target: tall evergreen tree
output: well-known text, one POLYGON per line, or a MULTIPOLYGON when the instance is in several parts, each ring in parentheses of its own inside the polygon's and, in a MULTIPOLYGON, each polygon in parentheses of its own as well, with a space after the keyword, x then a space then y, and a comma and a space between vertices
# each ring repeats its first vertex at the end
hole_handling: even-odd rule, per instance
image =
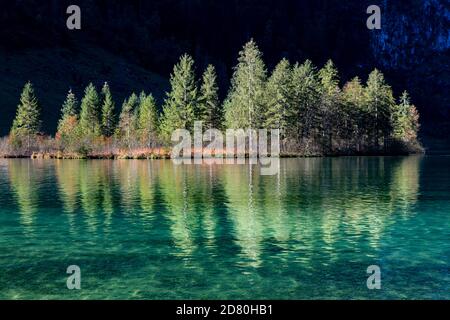
POLYGON ((380 144, 384 144, 392 132, 392 125, 391 121, 393 108, 395 106, 395 102, 391 87, 386 83, 383 74, 378 70, 376 69, 370 73, 366 87, 366 95, 368 110, 373 121, 367 125, 370 126, 370 134, 373 146, 374 148, 379 148, 380 144))
POLYGON ((370 121, 370 120, 367 110, 367 103, 365 97, 365 90, 359 78, 355 77, 344 86, 342 98, 344 120, 344 133, 343 137, 348 141, 353 140, 359 152, 365 143, 366 135, 367 137, 366 126, 370 121))
POLYGON ((119 137, 126 147, 130 148, 134 142, 136 125, 136 110, 139 104, 139 100, 138 96, 134 92, 129 98, 125 100, 122 106, 122 110, 120 114, 119 120, 118 131, 119 137))
POLYGON ((155 143, 157 139, 158 129, 158 115, 155 98, 151 94, 147 95, 143 91, 140 96, 140 100, 138 112, 137 117, 137 123, 140 139, 147 147, 151 147, 155 143))
POLYGON ((262 59, 262 55, 255 42, 252 40, 243 47, 243 49, 239 54, 238 63, 235 69, 231 83, 231 87, 224 105, 226 126, 229 128, 259 128, 264 122, 263 112, 265 111, 264 98, 264 93, 267 75, 265 64, 262 59))
POLYGON ((94 85, 91 83, 85 88, 85 94, 81 102, 81 107, 79 123, 80 133, 85 137, 91 137, 96 136, 100 134, 99 113, 100 99, 96 89, 94 85))
POLYGON ((401 97, 398 105, 396 105, 392 116, 393 118, 393 134, 394 138, 404 141, 409 142, 416 140, 418 131, 419 130, 418 113, 415 107, 411 104, 410 99, 408 92, 404 91, 401 97))
POLYGON ((70 89, 64 102, 61 109, 61 120, 72 116, 76 116, 77 112, 78 102, 76 97, 72 90, 70 89))
POLYGON ((222 117, 223 117, 218 95, 217 75, 214 66, 210 65, 209 64, 203 75, 202 79, 202 83, 200 88, 199 105, 197 119, 202 120, 208 129, 213 128, 219 129, 222 124, 222 117))
POLYGON ((320 80, 321 88, 320 111, 320 115, 322 119, 322 124, 321 131, 323 140, 322 142, 322 146, 326 152, 333 152, 333 137, 335 134, 339 136, 342 123, 340 123, 341 109, 339 79, 338 72, 333 62, 330 59, 321 70, 319 70, 318 76, 320 80))
POLYGON ((321 121, 318 107, 320 94, 320 87, 316 68, 310 60, 306 60, 301 66, 297 63, 293 66, 292 75, 293 105, 293 115, 294 123, 293 127, 297 132, 297 138, 299 141, 303 138, 310 138, 316 135, 321 121))
POLYGON ((273 129, 280 129, 282 138, 286 138, 288 130, 292 129, 294 123, 292 120, 294 115, 293 104, 293 87, 291 67, 289 61, 286 59, 282 59, 275 68, 272 74, 267 81, 267 86, 265 91, 266 95, 265 127, 273 129))
POLYGON ((101 111, 101 126, 102 134, 106 137, 110 137, 114 134, 115 128, 115 105, 108 83, 105 83, 102 89, 102 95, 103 101, 101 111))
POLYGON ((70 89, 67 96, 62 106, 61 111, 61 117, 58 124, 57 133, 57 138, 60 139, 64 147, 67 148, 78 138, 77 135, 78 117, 77 112, 78 102, 74 93, 70 89))
POLYGON ((171 90, 167 95, 163 109, 163 114, 161 124, 161 131, 165 139, 170 139, 172 132, 177 129, 193 129, 194 121, 198 105, 198 96, 194 70, 194 60, 189 55, 185 54, 180 59, 179 63, 175 65, 170 81, 171 86, 171 90))
POLYGON ((21 143, 22 139, 25 138, 28 150, 30 148, 31 142, 32 137, 39 133, 40 128, 41 124, 40 116, 41 110, 39 103, 35 95, 34 91, 33 86, 31 82, 27 82, 24 87, 20 99, 20 103, 17 108, 17 112, 11 130, 10 134, 12 138, 17 139, 17 141, 21 143))

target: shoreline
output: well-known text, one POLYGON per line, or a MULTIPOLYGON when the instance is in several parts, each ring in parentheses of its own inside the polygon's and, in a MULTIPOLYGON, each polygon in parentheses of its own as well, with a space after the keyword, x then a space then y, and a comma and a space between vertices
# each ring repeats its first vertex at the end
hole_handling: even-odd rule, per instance
MULTIPOLYGON (((70 153, 65 154, 59 152, 55 153, 50 152, 46 153, 34 153, 30 155, 0 155, 0 159, 20 159, 43 160, 168 160, 172 159, 170 153, 164 153, 136 154, 130 153, 108 154, 97 154, 85 155, 70 153)), ((388 157, 403 156, 426 155, 425 151, 414 151, 409 152, 371 152, 351 153, 329 154, 312 154, 290 153, 283 153, 276 157, 278 158, 286 159, 293 158, 328 158, 351 157, 388 157)), ((202 159, 207 160, 216 159, 214 156, 203 156, 202 159)), ((237 158, 236 156, 228 157, 224 154, 219 158, 226 159, 237 158)), ((248 159, 250 155, 246 154, 244 158, 248 159)), ((194 160, 194 154, 190 158, 194 160)), ((189 156, 184 158, 189 160, 189 156)), ((262 158, 258 156, 257 158, 262 158)))

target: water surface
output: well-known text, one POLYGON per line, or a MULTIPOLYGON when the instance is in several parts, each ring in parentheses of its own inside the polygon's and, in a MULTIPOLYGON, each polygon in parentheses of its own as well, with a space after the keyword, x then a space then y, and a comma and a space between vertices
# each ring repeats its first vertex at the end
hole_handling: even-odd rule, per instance
POLYGON ((171 161, 0 160, 0 299, 320 299, 450 299, 450 157, 431 157, 364 157, 321 159, 286 159, 281 161, 279 176, 260 176, 258 168, 241 165, 173 165, 171 161), (82 275, 82 290, 68 290, 66 269, 69 265, 79 265, 82 275), (367 290, 367 269, 370 265, 379 265, 382 273, 382 290, 367 290))

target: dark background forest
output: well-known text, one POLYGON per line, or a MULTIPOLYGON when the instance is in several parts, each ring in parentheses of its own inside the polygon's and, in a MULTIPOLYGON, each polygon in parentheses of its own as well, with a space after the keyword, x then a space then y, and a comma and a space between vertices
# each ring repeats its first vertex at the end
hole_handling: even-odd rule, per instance
POLYGON ((398 96, 406 89, 421 112, 422 128, 421 134, 426 145, 433 145, 439 139, 448 140, 450 124, 450 104, 448 94, 450 88, 450 0, 381 0, 377 1, 293 0, 152 0, 79 0, 75 1, 55 0, 1 0, 0 29, 0 135, 8 133, 24 83, 29 80, 33 82, 43 109, 44 127, 48 133, 54 133, 61 105, 70 87, 81 97, 84 87, 91 81, 98 85, 108 80, 115 99, 120 102, 133 91, 151 91, 161 102, 168 87, 169 74, 180 56, 186 52, 194 57, 199 75, 209 62, 217 67, 222 98, 226 93, 239 50, 251 37, 257 42, 270 70, 283 56, 294 62, 310 59, 320 68, 330 57, 339 69, 342 83, 357 75, 366 80, 368 73, 376 67, 382 71, 398 96), (70 31, 66 28, 66 7, 71 4, 80 5, 82 12, 82 30, 70 31), (371 3, 382 7, 382 30, 368 30, 366 9, 371 3))

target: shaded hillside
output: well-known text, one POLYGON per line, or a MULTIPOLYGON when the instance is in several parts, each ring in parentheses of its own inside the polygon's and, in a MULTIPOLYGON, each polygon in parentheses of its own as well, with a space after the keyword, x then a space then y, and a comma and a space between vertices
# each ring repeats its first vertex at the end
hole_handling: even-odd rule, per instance
POLYGON ((448 93, 450 89, 450 2, 439 0, 382 0, 381 4, 383 11, 383 26, 381 30, 373 35, 371 43, 372 53, 375 63, 388 74, 397 88, 407 88, 412 94, 415 102, 421 109, 421 115, 426 124, 424 132, 445 138, 450 131, 450 99, 448 93))
POLYGON ((42 106, 45 132, 54 133, 55 127, 60 116, 60 109, 70 87, 81 100, 85 86, 90 82, 94 82, 99 88, 106 80, 110 85, 118 108, 125 97, 129 95, 131 90, 153 92, 158 99, 162 99, 168 85, 168 81, 160 76, 144 69, 104 50, 91 46, 73 51, 62 48, 36 49, 30 49, 12 53, 6 52, 0 53, 0 89, 1 95, 0 106, 2 113, 0 120, 0 134, 5 135, 7 133, 13 120, 21 91, 25 82, 32 81, 35 86, 38 98, 42 106))
MULTIPOLYGON (((0 77, 2 82, 10 83, 8 78, 20 73, 20 78, 34 78, 39 93, 40 83, 65 87, 72 85, 68 58, 57 59, 59 50, 75 50, 80 53, 79 59, 86 61, 91 59, 80 50, 99 52, 96 48, 102 48, 106 54, 106 60, 120 58, 114 70, 119 83, 113 83, 116 79, 108 79, 113 87, 135 89, 134 79, 121 79, 128 73, 119 66, 124 63, 145 73, 144 68, 167 78, 172 67, 180 55, 186 52, 193 54, 200 72, 209 62, 217 66, 222 95, 226 90, 239 49, 249 38, 254 38, 261 48, 270 69, 284 56, 293 61, 301 61, 308 58, 319 66, 331 57, 342 72, 342 83, 356 74, 364 78, 375 66, 382 70, 398 96, 404 88, 409 90, 413 100, 418 106, 427 131, 442 136, 447 134, 450 104, 448 98, 450 79, 449 53, 450 37, 450 4, 448 0, 383 0, 378 2, 382 9, 382 31, 369 31, 366 27, 366 8, 374 2, 367 0, 338 1, 334 0, 241 0, 219 1, 197 0, 80 0, 76 2, 82 9, 82 30, 74 32, 66 29, 66 7, 73 2, 64 0, 12 0, 2 4, 0 16, 0 77), (26 64, 23 56, 29 54, 30 50, 49 50, 48 60, 39 60, 42 69, 67 71, 69 77, 53 78, 42 73, 32 74, 33 67, 26 64), (6 64, 18 65, 25 63, 18 72, 6 64), (2 59, 5 55, 10 57, 9 63, 2 59), (60 83, 47 83, 53 80, 60 83)), ((10 120, 15 104, 11 105, 10 97, 19 92, 21 83, 16 88, 0 86, 0 97, 7 103, 5 116, 10 120)), ((98 83, 105 79, 104 66, 97 64, 86 75, 81 71, 83 80, 92 76, 98 83)), ((52 93, 62 97, 65 90, 52 93)), ((50 114, 57 112, 52 108, 50 114)))

